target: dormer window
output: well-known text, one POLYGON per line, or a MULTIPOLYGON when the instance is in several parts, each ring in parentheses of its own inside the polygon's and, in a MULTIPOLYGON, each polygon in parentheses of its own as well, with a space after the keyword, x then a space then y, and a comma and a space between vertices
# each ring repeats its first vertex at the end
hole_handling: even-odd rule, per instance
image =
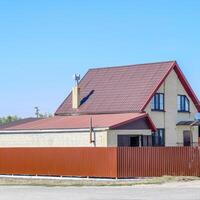
POLYGON ((186 97, 188 96, 182 95, 178 95, 177 100, 178 113, 179 112, 189 112, 190 110, 190 103, 188 98, 186 97))
POLYGON ((156 93, 153 98, 151 104, 151 110, 154 111, 164 111, 164 94, 162 93, 156 93))

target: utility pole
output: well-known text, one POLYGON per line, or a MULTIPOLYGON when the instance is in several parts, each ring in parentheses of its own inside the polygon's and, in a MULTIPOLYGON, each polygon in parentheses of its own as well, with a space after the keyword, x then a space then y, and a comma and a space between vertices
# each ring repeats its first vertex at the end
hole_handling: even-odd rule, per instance
POLYGON ((35 114, 38 119, 39 117, 39 107, 35 107, 35 114))

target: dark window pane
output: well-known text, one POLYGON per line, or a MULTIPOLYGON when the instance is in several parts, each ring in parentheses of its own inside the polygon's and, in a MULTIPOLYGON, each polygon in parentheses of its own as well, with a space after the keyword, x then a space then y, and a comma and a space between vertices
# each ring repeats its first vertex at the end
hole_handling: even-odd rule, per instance
POLYGON ((160 129, 160 134, 159 132, 160 136, 160 146, 164 146, 165 144, 165 138, 164 129, 160 129))
POLYGON ((186 96, 185 101, 185 111, 189 111, 189 101, 186 96))
POLYGON ((164 95, 162 94, 160 94, 160 110, 164 110, 164 95))
POLYGON ((151 109, 154 110, 163 111, 164 109, 164 94, 160 93, 157 93, 157 95, 156 93, 152 99, 151 104, 151 109))
POLYGON ((152 134, 152 142, 153 146, 165 146, 165 130, 163 129, 157 129, 157 131, 156 132, 152 134))
POLYGON ((148 146, 148 136, 143 135, 142 138, 142 146, 148 146))
POLYGON ((152 135, 151 135, 149 136, 148 137, 148 146, 152 146, 153 145, 152 142, 152 135))
POLYGON ((177 103, 178 111, 182 110, 181 109, 181 96, 179 94, 177 98, 177 103))
POLYGON ((183 112, 189 112, 190 108, 190 103, 187 97, 188 96, 182 95, 178 95, 177 100, 177 105, 178 111, 183 112))
POLYGON ((181 110, 184 111, 185 110, 184 107, 185 107, 184 104, 184 96, 181 96, 181 110))
POLYGON ((200 125, 198 128, 199 136, 200 138, 200 125))
POLYGON ((151 104, 151 109, 153 109, 154 111, 155 107, 155 95, 152 99, 151 104))

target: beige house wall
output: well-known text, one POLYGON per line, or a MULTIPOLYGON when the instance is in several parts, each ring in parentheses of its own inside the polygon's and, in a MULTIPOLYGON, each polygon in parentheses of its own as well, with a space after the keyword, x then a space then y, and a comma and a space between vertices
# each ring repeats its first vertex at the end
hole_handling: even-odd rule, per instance
MULTIPOLYGON (((181 121, 194 120, 197 110, 194 104, 183 87, 174 70, 168 76, 157 92, 164 93, 165 95, 165 112, 163 112, 151 111, 151 103, 147 106, 145 110, 153 121, 157 128, 164 128, 165 130, 165 142, 166 146, 177 146, 180 142, 178 138, 180 138, 180 130, 178 131, 176 126, 177 122, 181 121), (177 95, 180 95, 186 95, 188 98, 190 102, 190 113, 178 113, 177 110, 177 95)), ((198 132, 195 128, 194 131, 194 137, 195 139, 198 132)))
POLYGON ((198 146, 198 127, 196 126, 191 127, 189 126, 177 126, 176 130, 177 134, 177 145, 179 146, 183 146, 183 131, 191 131, 193 133, 192 136, 192 140, 193 146, 198 146))
POLYGON ((34 132, 30 133, 0 133, 0 147, 117 147, 117 136, 120 135, 151 135, 151 131, 149 130, 107 130, 103 131, 96 131, 93 135, 92 139, 94 140, 95 137, 95 145, 94 143, 90 143, 90 133, 88 132, 70 132, 54 133, 50 132, 40 133, 34 132))
MULTIPOLYGON (((93 142, 91 145, 90 140, 90 133, 88 132, 74 132, 54 133, 50 133, 45 133, 0 133, 0 147, 94 147, 94 146, 93 142)), ((96 140, 96 146, 99 147, 106 147, 107 145, 107 131, 98 131, 100 132, 96 132, 95 136, 96 140)))

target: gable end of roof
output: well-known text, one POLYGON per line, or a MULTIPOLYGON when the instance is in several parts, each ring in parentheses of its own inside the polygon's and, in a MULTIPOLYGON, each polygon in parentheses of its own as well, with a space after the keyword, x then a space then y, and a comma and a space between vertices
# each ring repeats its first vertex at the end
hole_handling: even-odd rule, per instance
POLYGON ((174 61, 173 65, 171 67, 164 77, 162 79, 158 86, 156 87, 154 91, 148 99, 148 100, 145 104, 141 109, 143 112, 147 106, 150 102, 153 97, 157 91, 164 82, 168 76, 171 72, 173 69, 176 72, 177 76, 184 88, 188 94, 189 96, 192 100, 198 112, 200 112, 200 102, 198 98, 190 85, 182 71, 178 65, 176 61, 174 61))

